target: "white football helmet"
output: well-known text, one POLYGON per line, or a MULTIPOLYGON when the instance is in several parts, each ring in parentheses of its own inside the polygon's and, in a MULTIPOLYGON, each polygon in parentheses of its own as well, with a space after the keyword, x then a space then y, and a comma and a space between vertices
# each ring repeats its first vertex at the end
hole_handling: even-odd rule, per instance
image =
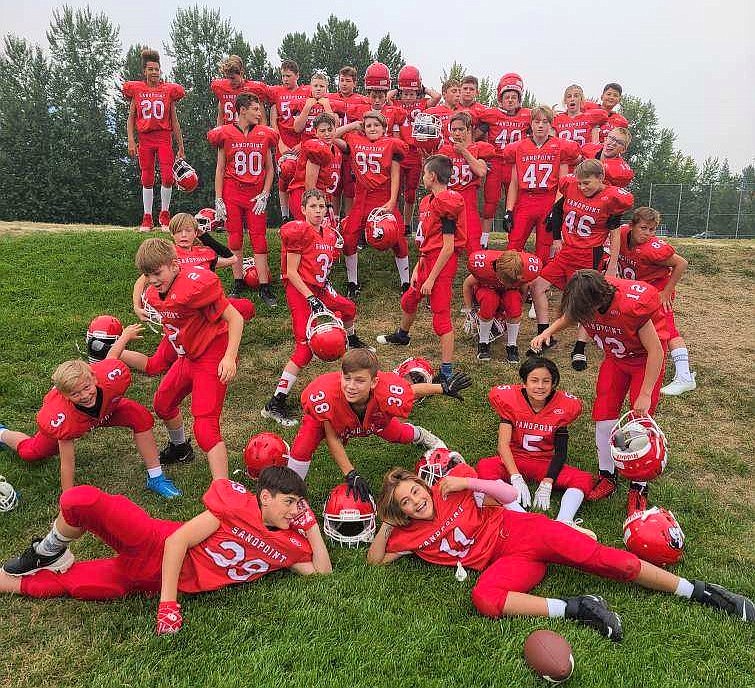
POLYGON ((426 113, 418 113, 412 125, 412 137, 418 141, 425 141, 438 139, 442 137, 442 121, 438 116, 426 113))
MULTIPOLYGON (((476 310, 472 309, 465 313, 465 321, 463 327, 463 332, 471 337, 477 337, 479 333, 479 315, 476 310)), ((506 333, 506 326, 505 322, 498 318, 494 318, 492 322, 489 343, 496 341, 506 333)))
POLYGON ((18 502, 18 494, 11 484, 7 481, 5 477, 0 475, 0 512, 9 512, 17 506, 18 502))

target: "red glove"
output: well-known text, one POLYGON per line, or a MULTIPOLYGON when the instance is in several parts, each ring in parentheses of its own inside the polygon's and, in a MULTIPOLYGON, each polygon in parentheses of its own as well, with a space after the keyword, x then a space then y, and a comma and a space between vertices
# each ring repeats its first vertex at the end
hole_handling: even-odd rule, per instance
POLYGON ((307 501, 304 499, 299 500, 299 512, 295 518, 291 521, 291 527, 299 531, 300 535, 306 535, 306 532, 316 525, 318 524, 314 513, 307 501))
POLYGON ((181 629, 183 621, 180 609, 180 605, 175 601, 164 601, 159 603, 157 615, 156 633, 160 635, 177 633, 181 629))

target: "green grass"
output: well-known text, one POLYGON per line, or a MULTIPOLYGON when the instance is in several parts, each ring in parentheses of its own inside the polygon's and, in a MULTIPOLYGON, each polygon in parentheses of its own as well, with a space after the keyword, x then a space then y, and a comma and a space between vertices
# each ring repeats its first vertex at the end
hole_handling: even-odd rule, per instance
MULTIPOLYGON (((363 550, 332 549, 334 575, 316 580, 276 573, 257 583, 182 600, 186 623, 177 637, 158 638, 153 634, 156 600, 137 596, 114 604, 13 598, 4 600, 0 638, 5 663, 0 686, 214 686, 542 686, 522 662, 522 642, 532 630, 548 627, 565 635, 572 644, 577 667, 572 686, 752 686, 755 673, 752 627, 680 600, 553 566, 537 594, 563 596, 591 592, 603 595, 623 617, 626 639, 618 647, 575 623, 537 619, 486 620, 475 614, 468 595, 475 576, 459 585, 451 571, 408 558, 384 570, 366 567, 363 550)), ((653 487, 652 500, 675 512, 687 536, 686 557, 676 570, 681 576, 706 578, 755 596, 752 410, 751 309, 753 242, 717 242, 715 247, 687 241, 693 269, 680 288, 681 325, 689 339, 700 388, 693 394, 661 403, 658 416, 671 445, 671 466, 653 487), (720 307, 731 309, 721 332, 711 334, 724 345, 710 349, 695 345, 706 333, 701 322, 720 307), (735 302, 719 299, 734 274, 750 279, 735 302), (745 341, 744 355, 728 345, 739 338, 745 341)), ((0 237, 0 422, 32 433, 35 414, 56 363, 75 356, 90 317, 107 311, 129 323, 134 253, 141 237, 132 232, 84 232, 0 237)), ((245 329, 238 377, 229 391, 222 423, 233 469, 240 467, 243 447, 251 433, 275 429, 258 414, 292 348, 286 307, 273 312, 258 304, 259 316, 245 329)), ((161 518, 187 519, 199 512, 208 474, 204 461, 168 470, 186 496, 169 504, 143 490, 143 470, 126 430, 99 430, 77 444, 77 480, 124 493, 161 518)), ((485 399, 491 385, 515 381, 515 371, 501 362, 501 342, 494 345, 495 362, 481 366, 474 358, 474 343, 458 337, 459 365, 475 378, 464 405, 445 398, 431 399, 414 411, 412 420, 435 431, 472 461, 495 452, 497 420, 485 399)), ((45 531, 57 511, 58 467, 54 459, 27 466, 9 451, 0 451, 0 470, 22 493, 21 507, 0 517, 0 559, 24 549, 31 536, 45 531)), ((361 266, 365 286, 360 302, 359 333, 367 340, 396 326, 398 293, 391 257, 364 253, 361 266)), ((410 448, 370 439, 351 442, 348 453, 376 489, 384 472, 395 464, 412 465, 419 455, 410 448)), ((620 546, 624 496, 585 506, 581 515, 605 543, 620 546)), ((591 405, 598 353, 591 348, 589 372, 577 374, 568 367, 569 335, 553 354, 562 369, 562 386, 591 405)), ((578 466, 595 469, 593 433, 588 411, 572 427, 569 455, 578 466)), ((316 511, 340 476, 322 449, 309 476, 316 511)), ((421 311, 411 351, 438 359, 427 312, 421 311)), ((158 381, 137 375, 129 395, 148 405, 158 381)), ((89 536, 74 546, 79 558, 105 555, 108 549, 89 536)), ((383 367, 391 368, 407 351, 380 350, 383 367)), ((296 389, 329 368, 320 363, 307 368, 296 389)), ((524 349, 534 326, 525 318, 519 345, 524 349)), ((158 337, 148 333, 139 348, 151 351, 158 337)), ((343 267, 338 265, 334 282, 343 285, 343 267)), ((164 442, 164 429, 157 427, 158 442, 164 442)), ((279 253, 272 232, 274 262, 279 253)))

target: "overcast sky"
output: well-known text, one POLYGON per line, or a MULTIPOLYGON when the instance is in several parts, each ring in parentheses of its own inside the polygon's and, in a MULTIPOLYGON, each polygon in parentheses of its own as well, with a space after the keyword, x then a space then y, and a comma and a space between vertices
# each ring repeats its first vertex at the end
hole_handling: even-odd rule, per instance
MULTIPOLYGON (((349 0, 268 2, 236 1, 206 4, 232 19, 251 44, 263 43, 273 64, 277 66, 277 48, 284 34, 298 30, 310 34, 317 22, 325 22, 330 13, 353 20, 374 50, 381 37, 388 31, 408 62, 419 66, 425 82, 437 87, 442 70, 456 59, 472 74, 497 78, 507 71, 518 71, 539 100, 551 104, 559 101, 566 85, 580 83, 588 96, 597 96, 607 81, 619 81, 627 92, 654 102, 661 124, 676 131, 678 147, 701 163, 708 155, 729 159, 733 172, 755 161, 755 0, 633 0, 615 3, 587 0, 519 2, 429 1, 390 0, 363 2, 349 0)), ((162 48, 177 7, 196 3, 147 0, 89 2, 91 7, 105 12, 120 29, 123 47, 139 42, 162 48)), ((45 0, 25 0, 22 12, 19 0, 0 0, 0 31, 22 35, 46 47, 45 33, 54 8, 63 3, 45 0)), ((82 7, 86 2, 72 1, 67 4, 82 7)))

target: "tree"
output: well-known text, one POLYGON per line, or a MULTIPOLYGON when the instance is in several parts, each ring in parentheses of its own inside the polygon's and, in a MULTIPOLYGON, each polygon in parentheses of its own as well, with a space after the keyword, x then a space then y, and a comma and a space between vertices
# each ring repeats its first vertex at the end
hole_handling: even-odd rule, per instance
POLYGON ((302 80, 307 79, 311 74, 313 67, 312 45, 304 32, 287 33, 283 38, 280 46, 278 49, 278 55, 282 61, 287 59, 296 61, 299 66, 302 80))
POLYGON ((395 81, 401 68, 406 64, 400 51, 394 42, 390 39, 390 34, 386 34, 381 40, 374 56, 374 60, 384 63, 388 66, 390 74, 395 81))
POLYGON ((335 15, 330 15, 325 25, 318 23, 310 41, 312 60, 311 65, 313 69, 317 68, 324 69, 333 79, 340 69, 345 66, 353 66, 360 76, 371 62, 371 55, 368 38, 359 40, 359 30, 354 22, 347 20, 339 20, 335 15))
POLYGON ((441 85, 450 80, 455 80, 460 82, 466 73, 466 68, 462 65, 454 61, 449 69, 442 72, 441 77, 441 85))
POLYGON ((496 83, 495 85, 490 77, 484 77, 480 79, 478 93, 478 101, 484 105, 491 107, 495 107, 497 103, 496 83))

